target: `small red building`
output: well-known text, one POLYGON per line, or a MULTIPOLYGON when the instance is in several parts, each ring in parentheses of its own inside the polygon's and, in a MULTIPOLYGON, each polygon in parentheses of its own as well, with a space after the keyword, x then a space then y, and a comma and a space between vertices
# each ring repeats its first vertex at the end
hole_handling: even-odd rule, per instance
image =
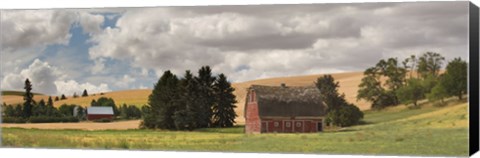
POLYGON ((252 85, 248 90, 245 106, 245 117, 246 121, 245 128, 245 133, 270 133, 274 132, 283 133, 296 133, 319 132, 323 130, 324 124, 324 118, 326 114, 326 107, 321 98, 320 91, 315 87, 288 87, 283 84, 280 86, 268 86, 252 85))
POLYGON ((98 107, 88 107, 87 110, 87 118, 88 120, 105 119, 110 119, 112 120, 114 116, 113 108, 111 107, 100 107, 96 106, 98 107))

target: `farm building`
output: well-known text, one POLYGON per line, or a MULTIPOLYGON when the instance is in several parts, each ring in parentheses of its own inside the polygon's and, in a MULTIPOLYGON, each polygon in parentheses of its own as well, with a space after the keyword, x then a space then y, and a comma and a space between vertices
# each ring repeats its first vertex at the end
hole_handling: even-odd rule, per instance
POLYGON ((280 86, 267 86, 253 85, 246 90, 248 90, 245 104, 245 117, 246 121, 245 128, 245 133, 269 133, 273 132, 284 133, 294 133, 319 132, 323 130, 324 124, 324 118, 326 114, 326 107, 321 98, 320 91, 315 87, 287 87, 284 83, 280 86))
POLYGON ((101 118, 109 119, 113 119, 114 115, 113 108, 111 107, 107 107, 103 106, 105 107, 88 107, 87 110, 87 119, 90 120, 103 119, 101 118))

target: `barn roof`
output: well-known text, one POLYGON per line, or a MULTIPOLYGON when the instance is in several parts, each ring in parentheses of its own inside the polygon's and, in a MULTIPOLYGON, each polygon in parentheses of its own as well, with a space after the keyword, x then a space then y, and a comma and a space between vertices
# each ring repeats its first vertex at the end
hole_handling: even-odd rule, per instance
POLYGON ((113 109, 112 107, 100 107, 96 106, 98 107, 88 107, 87 110, 87 114, 97 114, 108 115, 112 115, 114 114, 113 109))
POLYGON ((311 117, 324 116, 326 113, 326 107, 323 103, 320 92, 317 88, 312 86, 308 87, 292 87, 283 85, 281 86, 274 86, 252 85, 249 89, 255 91, 257 101, 259 110, 259 116, 262 117, 268 116, 272 117, 285 117, 304 116, 311 117))

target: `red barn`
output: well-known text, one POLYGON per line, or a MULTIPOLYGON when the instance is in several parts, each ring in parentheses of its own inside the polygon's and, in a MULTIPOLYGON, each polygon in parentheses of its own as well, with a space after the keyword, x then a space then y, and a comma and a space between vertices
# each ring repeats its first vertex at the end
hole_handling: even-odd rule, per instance
POLYGON ((269 133, 273 132, 284 133, 296 133, 319 132, 323 130, 324 124, 324 118, 326 114, 326 107, 321 98, 320 91, 315 87, 288 87, 283 84, 280 86, 268 86, 252 85, 248 90, 245 106, 245 117, 246 121, 245 128, 245 133, 269 133))
POLYGON ((96 106, 98 107, 88 107, 87 110, 87 119, 89 120, 104 119, 102 118, 109 119, 113 119, 114 115, 113 108, 111 107, 100 107, 96 106))

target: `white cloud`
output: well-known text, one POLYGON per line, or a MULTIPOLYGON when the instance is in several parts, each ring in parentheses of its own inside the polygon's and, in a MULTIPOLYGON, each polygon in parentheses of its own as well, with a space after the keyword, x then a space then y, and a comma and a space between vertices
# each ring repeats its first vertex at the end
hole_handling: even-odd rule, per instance
POLYGON ((92 93, 97 92, 101 92, 110 91, 108 85, 103 83, 98 85, 94 85, 88 82, 80 84, 73 80, 64 81, 63 79, 68 78, 65 74, 59 71, 57 67, 51 66, 48 62, 44 62, 38 59, 35 59, 32 64, 27 67, 19 72, 13 72, 6 74, 2 81, 2 89, 7 90, 23 90, 24 82, 27 78, 31 81, 32 85, 32 91, 50 95, 62 94, 71 95, 76 91, 78 95, 85 89, 92 93))
POLYGON ((128 88, 131 84, 132 83, 136 81, 136 79, 131 77, 128 75, 124 75, 123 77, 116 82, 115 81, 115 85, 121 88, 128 88))
MULTIPOLYGON (((403 4, 399 5, 331 5, 333 9, 317 10, 299 8, 288 10, 276 10, 274 6, 266 10, 253 9, 248 11, 232 10, 217 8, 212 11, 203 10, 196 14, 195 9, 158 8, 138 9, 125 12, 119 19, 115 28, 108 28, 91 39, 96 45, 89 49, 91 59, 106 58, 117 59, 131 63, 133 67, 152 70, 159 76, 166 70, 170 70, 181 76, 186 69, 195 72, 200 66, 210 65, 216 73, 224 73, 234 81, 242 81, 260 78, 330 72, 359 71, 374 64, 378 60, 401 49, 406 54, 410 54, 420 46, 424 49, 433 49, 442 47, 448 50, 461 44, 466 47, 466 32, 448 33, 457 31, 454 26, 467 26, 466 13, 457 13, 462 5, 456 5, 457 9, 450 9, 453 13, 447 13, 456 24, 449 23, 442 17, 431 17, 428 22, 419 17, 397 14, 411 6, 419 9, 424 4, 403 4), (449 37, 440 37, 446 33, 449 37)), ((127 86, 118 83, 117 86, 127 86)), ((445 7, 450 5, 440 5, 445 7)))
POLYGON ((57 91, 54 81, 61 75, 55 68, 51 66, 47 63, 36 59, 27 69, 23 69, 19 74, 13 73, 7 74, 3 80, 2 79, 2 84, 4 89, 14 89, 18 90, 23 88, 24 82, 27 78, 31 81, 32 85, 32 91, 41 92, 47 94, 55 94, 57 91))
POLYGON ((89 94, 111 91, 108 85, 103 83, 98 85, 95 85, 88 82, 87 83, 83 83, 81 84, 73 80, 69 80, 67 81, 55 81, 55 84, 58 90, 58 93, 56 94, 63 94, 68 95, 66 96, 73 95, 75 92, 77 95, 81 95, 84 89, 85 90, 86 89, 89 94))
POLYGON ((104 16, 100 15, 96 15, 85 12, 79 12, 79 22, 85 32, 91 34, 98 33, 102 31, 101 26, 104 22, 105 19, 104 16))
POLYGON ((70 12, 62 10, 9 10, 7 11, 2 11, 1 17, 2 31, 1 37, 2 39, 2 45, 4 50, 13 51, 20 49, 31 47, 43 47, 49 44, 67 44, 71 36, 69 32, 71 24, 75 21, 75 16, 70 12))
POLYGON ((94 65, 91 69, 91 73, 94 74, 99 74, 103 72, 104 72, 105 68, 105 59, 101 58, 96 59, 94 61, 94 65))

